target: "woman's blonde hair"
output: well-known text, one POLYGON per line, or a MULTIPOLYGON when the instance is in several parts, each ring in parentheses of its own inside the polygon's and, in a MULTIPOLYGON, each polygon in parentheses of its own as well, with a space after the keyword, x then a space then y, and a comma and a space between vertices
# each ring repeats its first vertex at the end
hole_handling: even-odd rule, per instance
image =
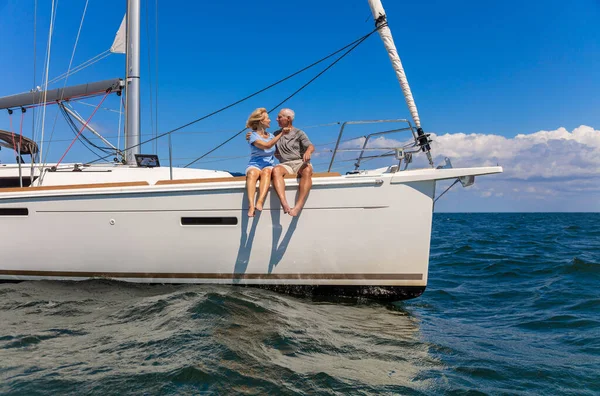
POLYGON ((267 112, 266 108, 258 108, 252 112, 247 121, 246 126, 247 128, 251 128, 253 130, 257 130, 260 123, 263 119, 265 115, 267 112))

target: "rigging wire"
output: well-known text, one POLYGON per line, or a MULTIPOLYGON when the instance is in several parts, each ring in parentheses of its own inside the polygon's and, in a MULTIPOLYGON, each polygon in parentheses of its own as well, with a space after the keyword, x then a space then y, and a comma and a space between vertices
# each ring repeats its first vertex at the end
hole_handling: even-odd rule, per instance
MULTIPOLYGON (((217 132, 211 131, 190 131, 188 132, 179 132, 182 134, 197 134, 206 135, 211 134, 213 135, 217 132)), ((338 141, 332 141, 330 142, 314 144, 315 147, 321 147, 331 145, 336 143, 338 141)), ((117 148, 120 143, 120 135, 102 135, 106 139, 110 139, 115 138, 119 139, 117 146, 117 148)), ((343 143, 362 138, 365 138, 365 136, 359 136, 342 140, 338 143, 343 143)), ((184 160, 191 160, 197 157, 178 157, 173 159, 184 160)), ((66 142, 71 141, 71 139, 54 139, 53 142, 66 142)), ((334 150, 328 149, 323 150, 317 152, 319 153, 330 153, 334 150)), ((101 140, 101 138, 96 136, 91 137, 87 137, 88 140, 101 140)), ((209 156, 208 158, 214 159, 215 158, 225 158, 230 159, 230 157, 216 156, 209 156)), ((231 157, 232 158, 247 158, 250 154, 244 154, 246 155, 231 157)), ((306 127, 301 126, 299 129, 305 130, 306 129, 311 128, 310 126, 306 127)), ((152 136, 149 134, 142 134, 139 136, 152 136)), ((229 133, 233 131, 225 131, 229 133)), ((113 147, 109 149, 114 150, 113 147)))
POLYGON ((117 143, 117 149, 120 150, 120 143, 121 131, 122 119, 123 111, 122 113, 123 104, 123 100, 122 96, 120 101, 119 118, 118 126, 117 143))
MULTIPOLYGON (((55 21, 56 15, 56 9, 58 5, 58 0, 52 0, 51 22, 50 22, 48 42, 47 51, 47 56, 45 68, 45 79, 44 100, 41 131, 41 140, 44 140, 45 124, 46 106, 46 102, 48 82, 49 67, 51 55, 51 47, 55 21)), ((43 148, 41 145, 39 148, 39 157, 40 159, 44 156, 42 154, 43 148)))
MULTIPOLYGON (((36 86, 36 75, 37 53, 37 40, 36 42, 37 34, 37 4, 38 0, 34 0, 34 12, 33 19, 34 17, 33 26, 33 85, 32 89, 35 90, 36 86)), ((35 124, 36 126, 35 120, 36 116, 34 109, 32 112, 32 139, 35 134, 35 124)))
POLYGON ((106 50, 101 53, 74 67, 70 72, 66 72, 50 80, 48 84, 52 84, 57 82, 63 79, 75 74, 80 71, 106 58, 112 54, 110 50, 106 50))
MULTIPOLYGON (((158 0, 155 0, 155 58, 154 56, 155 64, 155 114, 156 136, 156 141, 158 141, 158 128, 159 130, 158 121, 158 116, 159 112, 158 103, 158 87, 159 83, 158 64, 158 4, 158 0)), ((158 155, 158 144, 157 142, 156 151, 156 155, 158 155)))
POLYGON ((60 164, 73 145, 75 141, 76 141, 78 137, 83 131, 95 114, 98 109, 110 93, 110 89, 108 90, 107 90, 104 96, 98 105, 98 106, 87 120, 80 130, 78 136, 74 139, 73 140, 63 155, 56 165, 57 168, 59 164, 60 164))
MULTIPOLYGON (((92 142, 90 138, 86 137, 83 133, 79 136, 79 140, 85 141, 90 145, 95 148, 104 152, 104 154, 112 154, 115 150, 114 148, 106 146, 100 146, 92 142)), ((75 127, 76 134, 78 133, 78 129, 77 125, 73 119, 73 117, 68 112, 62 102, 59 107, 66 121, 70 124, 75 127)), ((102 139, 98 137, 96 138, 102 140, 102 139)))
POLYGON ((78 128, 70 115, 64 108, 64 105, 60 105, 59 107, 68 125, 76 137, 82 144, 85 147, 95 155, 98 157, 102 157, 98 153, 88 146, 89 144, 100 150, 106 154, 108 148, 103 148, 98 146, 93 143, 87 138, 84 135, 78 136, 78 128))
MULTIPOLYGON (((69 72, 71 68, 76 51, 81 32, 85 18, 89 1, 90 0, 86 0, 82 16, 74 45, 69 64, 67 70, 66 77, 63 86, 63 90, 60 99, 57 101, 59 102, 63 99, 64 95, 64 89, 68 82, 69 72)), ((50 137, 47 148, 46 155, 43 160, 43 167, 46 163, 47 157, 50 150, 50 147, 55 130, 56 124, 58 117, 58 112, 56 112, 50 137)))
POLYGON ((434 203, 438 200, 447 192, 456 184, 461 180, 458 177, 447 189, 436 198, 435 198, 433 203, 436 204, 434 203))
MULTIPOLYGON (((145 17, 147 48, 147 54, 148 62, 147 60, 148 68, 148 81, 149 85, 150 117, 150 122, 152 134, 154 137, 156 133, 154 123, 153 104, 154 106, 153 95, 152 77, 151 68, 151 51, 150 44, 149 23, 148 2, 145 2, 145 17)), ((156 152, 156 139, 153 142, 153 152, 156 152)))
MULTIPOLYGON (((122 111, 120 110, 115 110, 107 107, 103 107, 99 109, 102 110, 104 110, 115 113, 122 114, 122 111)), ((72 101, 75 103, 81 104, 92 107, 96 108, 96 105, 77 100, 78 101, 72 101)))
MULTIPOLYGON (((323 74, 331 68, 366 40, 373 33, 379 29, 377 28, 372 31, 372 32, 365 36, 323 70, 286 98, 268 111, 270 113, 285 103, 290 99, 300 92, 323 74)), ((186 168, 193 164, 207 155, 215 151, 248 129, 245 128, 240 131, 211 150, 210 150, 185 166, 186 168)))
MULTIPOLYGON (((230 108, 247 100, 278 85, 303 72, 319 64, 350 47, 353 47, 328 67, 329 68, 334 64, 364 41, 375 32, 386 25, 382 24, 369 33, 357 39, 332 53, 317 61, 260 90, 253 93, 239 100, 224 107, 181 126, 161 134, 153 138, 131 146, 124 149, 125 150, 140 146, 151 141, 176 132, 182 129, 208 118, 230 108)), ((298 92, 298 91, 285 99, 287 100, 298 92)), ((309 83, 315 80, 317 78, 313 78, 309 83)), ((95 160, 89 163, 97 162, 95 160)), ((324 71, 319 74, 320 76, 324 71)), ((304 88, 303 86, 300 90, 304 88)))

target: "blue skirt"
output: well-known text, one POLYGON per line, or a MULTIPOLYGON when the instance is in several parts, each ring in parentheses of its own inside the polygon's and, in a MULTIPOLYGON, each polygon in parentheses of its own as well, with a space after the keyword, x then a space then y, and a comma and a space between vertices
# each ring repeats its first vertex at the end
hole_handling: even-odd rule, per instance
POLYGON ((273 167, 274 165, 274 156, 262 156, 258 157, 251 157, 246 169, 246 174, 250 168, 255 168, 259 170, 262 170, 269 167, 273 167))

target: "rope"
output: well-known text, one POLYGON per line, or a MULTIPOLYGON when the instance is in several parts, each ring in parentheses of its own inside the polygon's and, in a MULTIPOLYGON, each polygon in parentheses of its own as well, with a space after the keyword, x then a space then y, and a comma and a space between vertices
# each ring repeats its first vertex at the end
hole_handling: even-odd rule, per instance
MULTIPOLYGON (((145 10, 146 39, 148 43, 147 48, 147 54, 148 62, 147 60, 148 68, 148 80, 149 86, 150 116, 150 120, 152 135, 155 136, 156 134, 156 130, 154 122, 154 119, 153 104, 154 106, 153 95, 152 77, 151 70, 151 55, 150 42, 149 25, 148 2, 144 2, 145 10)), ((153 151, 156 152, 156 139, 153 142, 153 151)))
MULTIPOLYGON (((70 115, 66 112, 65 108, 61 103, 60 107, 59 107, 67 123, 71 130, 76 137, 78 134, 78 129, 70 115)), ((86 148, 96 156, 99 157, 101 156, 84 142, 87 142, 96 148, 100 149, 106 155, 108 148, 103 148, 98 146, 93 143, 87 138, 82 134, 79 139, 83 146, 86 148)))
MULTIPOLYGON (((81 19, 76 38, 70 60, 66 74, 66 77, 63 86, 63 90, 61 94, 60 101, 64 98, 64 89, 67 85, 69 74, 76 51, 81 32, 85 17, 89 1, 90 0, 86 0, 86 1, 81 19)), ((56 124, 58 117, 58 112, 56 112, 48 145, 46 155, 43 160, 43 164, 46 164, 47 157, 50 150, 50 146, 55 130, 56 124)))
POLYGON ((320 127, 331 126, 336 125, 340 125, 341 123, 339 120, 338 122, 334 122, 322 124, 313 125, 311 126, 305 126, 300 128, 304 130, 307 129, 308 129, 320 127))
POLYGON ((435 202, 439 199, 448 191, 457 183, 461 180, 457 178, 452 185, 451 185, 441 194, 435 199, 433 203, 435 204, 435 202))
POLYGON ((111 55, 110 50, 107 50, 93 57, 73 68, 70 72, 66 72, 54 78, 47 83, 52 84, 70 76, 106 58, 111 55))
MULTIPOLYGON (((118 110, 111 109, 107 107, 103 107, 99 109, 102 110, 104 110, 120 114, 120 115, 122 114, 121 110, 117 111, 118 110)), ((95 108, 97 105, 95 105, 81 101, 82 100, 77 100, 76 103, 81 104, 95 108)))
MULTIPOLYGON (((101 151, 105 154, 112 154, 115 150, 114 148, 106 146, 100 146, 92 142, 85 134, 81 134, 79 138, 84 145, 88 149, 97 156, 100 157, 99 155, 85 144, 84 141, 93 147, 101 151)), ((72 116, 67 110, 63 102, 59 103, 59 108, 68 125, 69 125, 76 136, 78 133, 78 128, 74 121, 72 116)), ((103 140, 98 137, 101 140, 105 143, 103 140)))
MULTIPOLYGON (((267 112, 270 113, 285 103, 290 99, 301 91, 318 78, 351 52, 361 44, 371 35, 379 29, 377 28, 371 32, 360 39, 348 50, 323 70, 294 92, 267 112)), ((240 131, 211 150, 204 154, 199 157, 185 166, 186 168, 193 164, 207 155, 215 151, 248 129, 246 127, 240 131)))
MULTIPOLYGON (((379 29, 380 26, 369 33, 339 49, 323 58, 280 80, 237 101, 211 113, 197 119, 174 129, 163 133, 155 137, 124 149, 127 150, 140 146, 155 139, 159 139, 165 136, 176 132, 191 125, 208 118, 230 108, 247 100, 278 85, 303 72, 317 65, 339 53, 350 47, 354 46, 350 51, 357 47, 356 45, 361 43, 379 29)), ((348 54, 346 52, 342 57, 348 54)), ((92 163, 97 161, 92 161, 92 163)))
MULTIPOLYGON (((63 96, 64 94, 64 88, 66 85, 70 74, 71 68, 76 51, 82 28, 86 14, 87 9, 89 1, 90 0, 86 0, 86 1, 83 12, 78 31, 74 45, 68 68, 66 73, 65 82, 63 86, 63 96)), ((62 101, 62 97, 61 95, 61 99, 62 101)))
MULTIPOLYGON (((158 0, 156 0, 155 3, 155 59, 154 57, 155 63, 155 111, 156 109, 155 115, 156 135, 156 139, 158 139, 158 116, 159 112, 158 103, 158 88, 159 84, 158 61, 158 4, 158 0)), ((158 143, 156 149, 156 155, 158 155, 158 143)))
MULTIPOLYGON (((33 18, 34 16, 33 29, 33 87, 34 91, 36 87, 36 68, 37 44, 36 39, 37 33, 36 35, 37 27, 37 0, 34 0, 34 13, 33 18)), ((35 128, 36 122, 35 112, 34 110, 32 120, 32 139, 34 139, 35 133, 35 128)))
POLYGON ((106 92, 106 93, 102 99, 98 106, 93 112, 86 122, 82 127, 78 134, 73 140, 63 155, 58 162, 57 161, 56 168, 60 164, 74 143, 93 117, 100 106, 104 101, 109 94, 110 94, 110 90, 106 92))
MULTIPOLYGON (((48 43, 47 50, 47 58, 45 68, 45 81, 46 81, 44 93, 44 101, 42 119, 41 136, 41 140, 44 140, 45 123, 46 107, 46 102, 48 82, 48 78, 49 68, 51 53, 51 48, 53 32, 56 15, 56 9, 58 0, 52 0, 51 22, 50 22, 48 43)), ((40 158, 42 158, 43 145, 39 149, 40 154, 40 158)))
POLYGON ((119 118, 118 126, 117 145, 117 149, 120 149, 120 144, 121 130, 122 112, 123 103, 123 99, 122 96, 120 101, 119 118))
MULTIPOLYGON (((366 136, 362 135, 364 136, 360 136, 346 139, 340 141, 339 144, 344 143, 355 140, 363 138, 366 138, 366 136)), ((326 146, 331 144, 335 144, 337 141, 337 140, 335 141, 328 142, 326 143, 322 143, 314 145, 316 147, 322 146, 326 146)), ((332 150, 327 150, 330 152, 332 152, 332 150)))

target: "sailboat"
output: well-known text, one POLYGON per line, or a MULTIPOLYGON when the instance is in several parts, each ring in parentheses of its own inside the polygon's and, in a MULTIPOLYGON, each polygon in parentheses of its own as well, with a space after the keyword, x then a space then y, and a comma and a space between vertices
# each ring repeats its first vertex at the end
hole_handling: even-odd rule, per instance
MULTIPOLYGON (((270 193, 262 213, 253 219, 246 215, 245 178, 222 171, 157 166, 157 158, 139 153, 140 121, 139 69, 140 61, 140 0, 128 0, 126 21, 127 75, 124 80, 116 79, 50 91, 34 92, 0 98, 0 109, 17 110, 27 105, 101 93, 126 93, 126 147, 123 164, 42 164, 34 160, 39 149, 35 142, 9 132, 0 132, 0 144, 16 149, 17 163, 0 167, 0 237, 1 245, 0 280, 80 280, 99 278, 148 283, 187 283, 256 286, 293 293, 317 295, 327 294, 393 301, 418 297, 427 287, 432 218, 437 181, 453 180, 467 186, 474 182, 474 177, 503 172, 501 167, 452 168, 450 164, 435 167, 432 159, 429 135, 424 132, 380 0, 368 0, 379 33, 384 43, 411 113, 412 120, 398 120, 413 139, 412 145, 393 148, 392 155, 398 164, 375 169, 360 169, 360 161, 368 150, 366 140, 355 170, 344 175, 330 171, 315 174, 310 195, 299 217, 284 215, 275 193, 270 193), (412 156, 425 155, 431 167, 409 170, 412 156), (29 164, 23 156, 32 156, 29 164)), ((298 189, 298 180, 290 177, 286 182, 286 196, 293 202, 298 189)), ((345 126, 361 121, 342 124, 331 162, 341 150, 340 144, 345 126)))

